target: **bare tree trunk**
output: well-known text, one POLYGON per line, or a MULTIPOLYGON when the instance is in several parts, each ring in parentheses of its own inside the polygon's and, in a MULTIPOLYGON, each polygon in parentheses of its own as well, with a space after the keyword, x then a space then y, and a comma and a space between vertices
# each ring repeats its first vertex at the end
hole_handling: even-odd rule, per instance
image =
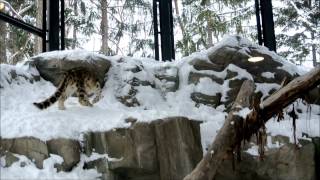
MULTIPOLYGON (((311 46, 312 59, 313 65, 314 67, 318 66, 316 56, 316 45, 313 43, 311 46)), ((310 0, 306 0, 305 3, 306 3, 308 8, 311 10, 312 10, 312 1, 310 0)), ((311 36, 311 40, 314 41, 315 37, 315 33, 311 30, 313 29, 309 29, 310 31, 311 36)), ((311 18, 312 23, 313 22, 315 21, 314 18, 315 17, 311 18)), ((316 6, 315 2, 314 5, 315 6, 316 6)))
POLYGON ((185 34, 185 28, 182 20, 180 16, 179 8, 178 4, 178 0, 174 0, 175 8, 176 11, 175 11, 178 21, 180 27, 183 35, 185 34))
MULTIPOLYGON (((312 44, 312 57, 313 65, 314 67, 318 66, 316 55, 316 45, 314 44, 312 44)), ((311 40, 314 40, 315 36, 314 38, 314 32, 311 32, 311 40)))
MULTIPOLYGON (((213 24, 212 20, 210 16, 208 16, 206 17, 207 21, 207 39, 206 48, 208 48, 212 46, 213 46, 213 32, 212 27, 213 29, 213 24)), ((211 2, 210 0, 207 0, 205 4, 205 6, 209 6, 211 2)))
POLYGON ((102 15, 101 24, 101 28, 102 42, 101 49, 100 51, 104 54, 108 54, 109 49, 108 44, 109 35, 108 33, 109 29, 108 22, 108 5, 107 0, 101 0, 101 7, 102 15))
POLYGON ((6 23, 4 21, 0 20, 0 35, 1 33, 0 40, 0 63, 7 63, 7 59, 6 52, 7 48, 6 44, 7 28, 6 23))
POLYGON ((212 180, 215 176, 217 170, 224 158, 229 152, 232 153, 237 145, 242 142, 240 140, 248 139, 262 127, 273 116, 279 113, 284 108, 291 104, 297 99, 304 96, 308 92, 320 84, 320 67, 317 67, 308 73, 302 76, 296 78, 262 102, 260 103, 254 104, 254 108, 247 116, 244 120, 233 113, 239 111, 238 106, 243 107, 248 106, 249 97, 253 92, 253 82, 245 81, 242 86, 233 106, 224 124, 212 144, 208 152, 198 164, 196 168, 188 175, 183 180, 212 180), (244 122, 241 126, 232 125, 241 120, 244 122), (242 132, 240 137, 239 135, 238 131, 242 132), (242 129, 239 130, 240 126, 242 129))
MULTIPOLYGON (((72 45, 72 49, 75 49, 76 48, 77 40, 77 32, 78 28, 77 25, 73 25, 73 34, 72 45)), ((73 7, 74 13, 77 18, 78 15, 78 4, 77 6, 78 1, 75 0, 73 3, 73 7)))
POLYGON ((232 153, 236 142, 236 137, 235 139, 236 132, 236 128, 235 124, 241 117, 235 114, 242 108, 249 107, 251 99, 254 93, 254 86, 255 86, 253 81, 247 80, 242 85, 239 93, 233 105, 223 126, 220 130, 211 146, 203 158, 198 164, 196 168, 188 175, 183 180, 211 180, 213 179, 220 164, 221 164, 228 153, 232 153))
POLYGON ((19 46, 22 46, 18 44, 18 35, 13 30, 13 28, 17 28, 11 26, 12 29, 9 32, 9 37, 7 42, 9 49, 11 53, 11 55, 8 59, 8 63, 14 65, 22 59, 22 57, 23 57, 19 46))
MULTIPOLYGON (((36 25, 38 28, 42 28, 43 15, 42 12, 43 4, 43 0, 37 0, 36 3, 37 8, 36 25)), ((34 54, 38 54, 42 52, 43 51, 42 48, 42 38, 36 36, 35 46, 34 50, 34 54)))
POLYGON ((174 0, 175 8, 175 13, 177 17, 178 22, 182 33, 182 36, 183 40, 182 38, 183 45, 184 47, 182 48, 184 52, 183 53, 184 57, 185 56, 189 55, 190 51, 189 53, 189 43, 187 39, 187 36, 185 28, 185 24, 184 24, 182 19, 180 15, 179 9, 178 0, 174 0))

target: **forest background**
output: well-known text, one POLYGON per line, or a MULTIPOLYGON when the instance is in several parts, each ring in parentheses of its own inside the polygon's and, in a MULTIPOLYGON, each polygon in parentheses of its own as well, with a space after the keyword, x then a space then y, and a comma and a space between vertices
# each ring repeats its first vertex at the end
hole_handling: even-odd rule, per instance
MULTIPOLYGON (((152 13, 152 0, 65 0, 66 49, 83 49, 108 55, 117 55, 154 58, 154 43, 152 13)), ((257 35, 255 11, 255 5, 253 0, 173 0, 174 33, 176 60, 195 52, 209 48, 219 41, 225 35, 239 35, 257 43, 257 35)), ((296 64, 308 67, 314 67, 320 64, 320 0, 272 0, 277 46, 277 53, 281 55, 286 59, 296 64)), ((41 39, 27 32, 0 20, 0 63, 16 64, 32 56, 42 52, 41 39)), ((38 27, 42 27, 42 0, 7 0, 16 13, 8 12, 9 14, 38 27)))

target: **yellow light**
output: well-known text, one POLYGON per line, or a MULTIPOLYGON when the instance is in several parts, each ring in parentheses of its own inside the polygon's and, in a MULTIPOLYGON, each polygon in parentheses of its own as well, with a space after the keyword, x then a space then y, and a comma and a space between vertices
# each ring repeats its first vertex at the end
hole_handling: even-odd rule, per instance
POLYGON ((3 10, 5 7, 4 3, 0 2, 0 11, 4 11, 3 10))
POLYGON ((247 60, 250 62, 258 62, 264 60, 264 57, 251 57, 247 60))

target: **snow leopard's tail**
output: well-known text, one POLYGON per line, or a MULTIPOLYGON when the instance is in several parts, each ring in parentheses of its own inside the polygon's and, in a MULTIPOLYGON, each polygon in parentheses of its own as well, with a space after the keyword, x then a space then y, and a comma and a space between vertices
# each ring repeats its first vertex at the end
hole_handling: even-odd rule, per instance
POLYGON ((36 107, 40 109, 40 110, 45 109, 49 107, 53 104, 61 97, 62 93, 64 93, 65 90, 68 84, 67 83, 67 79, 65 75, 62 81, 59 85, 57 89, 54 94, 45 100, 41 102, 35 102, 33 103, 36 107))

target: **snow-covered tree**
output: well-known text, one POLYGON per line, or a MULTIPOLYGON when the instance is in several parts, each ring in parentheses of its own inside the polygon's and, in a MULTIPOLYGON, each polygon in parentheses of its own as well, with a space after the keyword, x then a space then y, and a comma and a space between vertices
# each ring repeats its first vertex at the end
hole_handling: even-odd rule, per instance
POLYGON ((277 29, 276 39, 277 38, 278 53, 285 57, 289 60, 297 64, 301 64, 303 61, 312 60, 314 66, 318 65, 317 59, 319 59, 320 55, 320 1, 314 0, 287 0, 283 1, 283 5, 275 9, 275 14, 276 20, 275 25, 277 29))
POLYGON ((66 43, 66 48, 69 49, 73 49, 77 47, 80 47, 80 44, 87 42, 92 34, 97 32, 94 22, 99 18, 99 16, 97 11, 90 1, 80 0, 68 0, 64 2, 66 3, 65 11, 65 16, 66 30, 67 38, 65 39, 66 43))
MULTIPOLYGON (((34 51, 34 43, 35 37, 29 33, 23 30, 11 25, 7 25, 7 23, 3 23, 2 30, 4 34, 0 34, 6 40, 2 40, 5 44, 6 51, 2 52, 2 56, 6 56, 6 63, 15 64, 20 61, 33 55, 34 51)), ((36 21, 35 18, 37 10, 36 5, 35 7, 35 2, 31 0, 27 0, 22 3, 18 0, 10 0, 9 2, 5 1, 6 6, 10 6, 9 11, 8 9, 8 14, 33 25, 36 25, 36 21)))
POLYGON ((248 3, 248 0, 228 0, 224 1, 218 0, 198 0, 194 1, 188 0, 184 0, 182 3, 182 11, 179 10, 178 1, 174 1, 177 26, 181 29, 182 35, 182 39, 177 40, 176 49, 185 56, 193 52, 198 51, 211 46, 220 39, 224 34, 237 34, 248 37, 254 37, 250 28, 247 28, 254 12, 254 8, 253 3, 248 3))

